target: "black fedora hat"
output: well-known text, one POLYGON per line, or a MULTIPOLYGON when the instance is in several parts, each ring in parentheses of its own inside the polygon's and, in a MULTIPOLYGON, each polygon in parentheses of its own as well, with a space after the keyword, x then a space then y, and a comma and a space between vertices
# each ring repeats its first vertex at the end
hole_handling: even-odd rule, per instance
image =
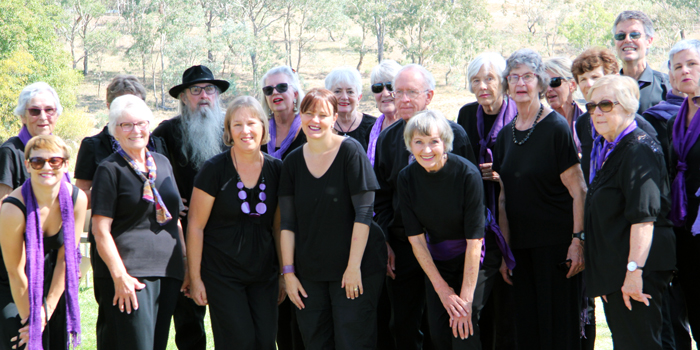
POLYGON ((210 69, 202 65, 196 65, 189 68, 183 73, 182 84, 173 87, 169 90, 169 94, 174 98, 178 98, 180 93, 185 89, 193 84, 209 82, 218 87, 222 93, 228 89, 230 84, 227 81, 214 79, 214 77, 210 69))

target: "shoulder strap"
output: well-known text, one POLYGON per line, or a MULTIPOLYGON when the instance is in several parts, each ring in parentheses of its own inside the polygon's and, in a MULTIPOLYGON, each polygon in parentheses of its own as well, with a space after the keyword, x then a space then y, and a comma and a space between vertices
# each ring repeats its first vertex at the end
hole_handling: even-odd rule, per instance
POLYGON ((1 202, 6 203, 10 203, 18 207, 23 213, 26 218, 26 206, 17 198, 8 196, 1 202))
POLYGON ((77 201, 78 196, 79 192, 80 189, 76 186, 72 184, 71 184, 73 188, 72 197, 73 204, 75 207, 75 204, 77 201))

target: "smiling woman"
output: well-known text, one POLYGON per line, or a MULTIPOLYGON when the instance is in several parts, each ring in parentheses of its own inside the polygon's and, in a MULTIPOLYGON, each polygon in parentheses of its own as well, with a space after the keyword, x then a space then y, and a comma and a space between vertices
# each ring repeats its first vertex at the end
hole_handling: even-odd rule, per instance
POLYGON ((359 102, 363 96, 361 76, 357 69, 346 67, 333 69, 325 79, 325 87, 334 94, 338 102, 337 119, 334 125, 334 129, 339 135, 344 136, 346 135, 358 140, 366 153, 370 139, 370 133, 377 119, 375 117, 362 113, 358 110, 359 102))

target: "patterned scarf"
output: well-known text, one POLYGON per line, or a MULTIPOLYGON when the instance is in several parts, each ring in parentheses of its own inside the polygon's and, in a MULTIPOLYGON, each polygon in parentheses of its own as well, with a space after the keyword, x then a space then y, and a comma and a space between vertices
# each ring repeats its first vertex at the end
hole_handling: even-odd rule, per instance
POLYGON ((148 176, 144 175, 139 169, 135 161, 120 147, 117 151, 128 163, 134 171, 144 183, 143 190, 143 194, 142 198, 148 202, 155 203, 156 213, 156 221, 162 226, 168 223, 172 219, 172 215, 169 212, 155 186, 157 168, 154 160, 151 154, 148 150, 145 150, 148 176))

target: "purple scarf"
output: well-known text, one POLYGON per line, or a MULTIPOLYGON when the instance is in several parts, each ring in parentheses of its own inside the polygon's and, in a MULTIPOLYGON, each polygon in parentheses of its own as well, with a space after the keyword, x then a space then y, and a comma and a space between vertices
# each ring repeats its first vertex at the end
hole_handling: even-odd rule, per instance
POLYGON ((374 165, 375 160, 376 146, 377 141, 380 134, 382 130, 382 126, 385 119, 385 115, 381 114, 376 120, 374 125, 371 130, 369 137, 369 140, 367 154, 371 164, 374 165))
MULTIPOLYGON (((30 307, 29 324, 29 335, 28 350, 38 350, 42 349, 41 315, 43 300, 44 270, 44 259, 43 234, 40 219, 40 211, 32 187, 30 178, 22 186, 21 192, 25 202, 27 212, 25 237, 29 303, 30 307)), ((59 202, 64 236, 65 266, 66 325, 69 336, 67 347, 80 345, 80 314, 78 298, 79 251, 76 247, 74 221, 74 209, 72 199, 68 189, 70 183, 62 181, 59 192, 59 202)))
POLYGON ((299 114, 296 114, 294 118, 289 131, 287 135, 283 140, 280 146, 279 150, 275 150, 276 146, 276 125, 274 117, 270 118, 269 124, 270 126, 269 134, 270 136, 270 140, 267 147, 267 153, 272 156, 280 160, 284 154, 289 148, 291 144, 294 140, 301 125, 299 114))
POLYGON ((575 124, 578 118, 584 113, 575 102, 572 102, 573 108, 573 114, 571 124, 570 126, 572 131, 573 136, 576 147, 580 154, 581 150, 580 140, 577 134, 576 127, 575 129, 575 124))
MULTIPOLYGON (((25 147, 32 137, 27 128, 24 124, 18 135, 18 137, 25 147)), ((69 174, 67 171, 64 175, 65 180, 69 183, 71 183, 71 179, 69 174)))
POLYGON ((594 142, 591 154, 590 167, 590 174, 589 183, 592 183, 596 174, 602 167, 607 158, 613 151, 623 137, 634 131, 637 127, 637 123, 633 120, 615 139, 612 143, 604 139, 602 135, 597 136, 594 142))
MULTIPOLYGON (((673 140, 672 142, 678 158, 676 166, 677 174, 671 186, 672 206, 670 214, 670 218, 676 227, 683 226, 686 218, 687 197, 685 179, 685 172, 687 169, 686 159, 689 151, 696 142, 700 133, 700 109, 694 115, 688 129, 685 128, 686 118, 689 108, 689 102, 687 98, 683 101, 673 126, 672 135, 673 140)), ((695 230, 695 223, 691 232, 695 235, 700 232, 695 230)))
POLYGON ((661 121, 666 121, 678 114, 679 111, 684 100, 684 98, 676 95, 669 91, 666 96, 666 100, 661 102, 656 105, 651 107, 644 111, 644 114, 648 114, 652 116, 661 121))

